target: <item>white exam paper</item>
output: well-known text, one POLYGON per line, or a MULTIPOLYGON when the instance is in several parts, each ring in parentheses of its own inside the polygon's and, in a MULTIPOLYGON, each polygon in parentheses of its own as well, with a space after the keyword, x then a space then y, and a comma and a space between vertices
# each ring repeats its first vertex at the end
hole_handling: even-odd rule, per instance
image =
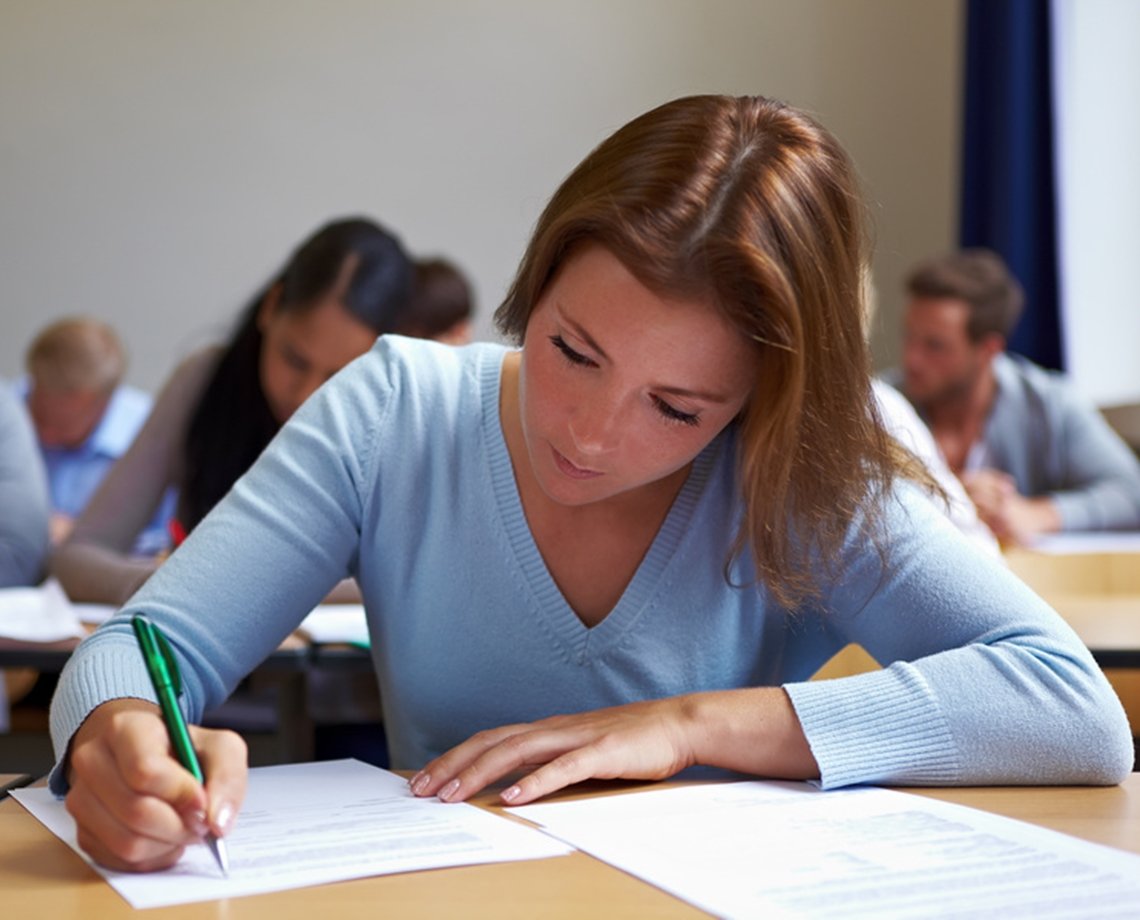
POLYGON ((313 643, 349 643, 365 647, 369 646, 370 638, 363 604, 321 604, 305 617, 297 629, 307 634, 313 643))
POLYGON ((117 605, 84 602, 72 602, 71 606, 76 615, 82 623, 92 625, 99 625, 106 621, 120 609, 117 605))
MULTIPOLYGON (((247 795, 234 830, 226 838, 230 875, 223 877, 206 846, 193 846, 170 870, 147 874, 119 873, 91 864, 133 907, 148 908, 283 890, 354 878, 441 867, 551 857, 571 852, 570 847, 538 831, 468 804, 448 804, 412 796, 405 778, 358 761, 345 760, 251 768, 247 795)), ((78 853, 73 819, 45 787, 15 790, 12 797, 78 853)))
POLYGON ((1108 531, 1110 532, 1075 532, 1042 534, 1032 539, 1027 547, 1039 553, 1061 555, 1109 553, 1140 553, 1140 532, 1108 531))
MULTIPOLYGON (((322 604, 313 609, 297 628, 306 633, 313 643, 349 643, 365 647, 369 646, 369 633, 363 604, 322 604)), ((73 602, 70 606, 81 622, 98 625, 105 622, 120 609, 113 605, 73 602)))
POLYGON ((65 639, 82 637, 87 635, 60 584, 53 579, 46 582, 40 587, 0 589, 0 637, 29 642, 57 642, 65 639))
POLYGON ((746 782, 698 785, 609 796, 578 802, 530 805, 509 809, 572 845, 718 916, 780 918, 908 918, 1021 916, 1036 918, 1136 917, 1140 911, 1140 856, 1104 847, 1021 822, 961 806, 889 790, 864 788, 823 792, 805 783, 746 782))

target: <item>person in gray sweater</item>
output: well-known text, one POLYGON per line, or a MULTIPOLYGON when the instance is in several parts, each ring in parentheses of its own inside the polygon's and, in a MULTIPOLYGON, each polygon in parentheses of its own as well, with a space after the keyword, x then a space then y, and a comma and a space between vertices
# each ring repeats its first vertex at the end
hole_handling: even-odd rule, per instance
POLYGON ((45 471, 36 443, 31 423, 24 408, 9 387, 0 387, 0 587, 26 586, 35 584, 41 578, 49 549, 49 530, 50 508, 45 471))
MULTIPOLYGON (((50 507, 46 474, 30 420, 23 405, 8 386, 0 386, 0 588, 34 585, 41 577, 50 548, 49 535, 50 507)), ((0 669, 0 732, 7 731, 9 698, 17 698, 27 689, 27 681, 16 677, 12 690, 8 688, 9 677, 0 669)))
POLYGON ((970 249, 931 259, 916 268, 908 278, 902 367, 883 376, 902 391, 927 423, 952 470, 960 477, 983 520, 1004 543, 1023 543, 1048 532, 1140 529, 1140 461, 1091 404, 1084 400, 1063 376, 1006 351, 1007 340, 1023 309, 1021 287, 997 254, 984 249, 970 249))

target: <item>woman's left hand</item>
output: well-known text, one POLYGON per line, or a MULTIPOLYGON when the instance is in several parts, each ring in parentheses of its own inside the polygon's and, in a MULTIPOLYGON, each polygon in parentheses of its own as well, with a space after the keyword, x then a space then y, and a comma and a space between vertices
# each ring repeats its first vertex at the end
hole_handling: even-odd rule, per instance
POLYGON ((435 795, 447 802, 462 801, 492 783, 516 771, 531 770, 501 794, 504 803, 522 805, 564 787, 591 778, 656 780, 668 777, 696 763, 692 736, 695 726, 688 697, 675 697, 568 715, 556 716, 532 723, 514 724, 481 732, 427 764, 410 782, 415 796, 435 795))

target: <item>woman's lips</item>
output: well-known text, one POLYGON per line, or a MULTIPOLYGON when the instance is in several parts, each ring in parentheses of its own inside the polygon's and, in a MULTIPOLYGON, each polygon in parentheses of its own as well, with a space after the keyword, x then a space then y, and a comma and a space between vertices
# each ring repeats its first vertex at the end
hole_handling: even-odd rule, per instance
POLYGON ((551 447, 552 453, 554 458, 555 464, 561 473, 569 478, 579 480, 591 479, 603 475, 601 472, 583 468, 576 466, 556 449, 551 447))

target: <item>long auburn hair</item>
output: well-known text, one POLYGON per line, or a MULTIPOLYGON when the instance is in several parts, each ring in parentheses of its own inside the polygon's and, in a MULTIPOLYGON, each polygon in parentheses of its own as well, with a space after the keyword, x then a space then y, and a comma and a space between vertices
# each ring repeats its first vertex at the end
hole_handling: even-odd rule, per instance
POLYGON ((788 608, 819 596, 818 566, 832 566, 854 520, 879 547, 884 498, 899 472, 928 480, 883 429, 870 391, 871 358, 863 327, 869 254, 868 225, 854 167, 835 137, 804 112, 765 97, 692 96, 668 102, 631 121, 596 147, 563 182, 541 214, 512 285, 494 318, 504 334, 521 343, 530 314, 548 282, 576 245, 589 241, 607 247, 645 286, 662 294, 710 301, 757 347, 755 382, 750 398, 737 421, 743 517, 733 556, 749 549, 759 578, 788 608))
POLYGON ((403 319, 412 294, 414 269, 398 238, 368 218, 348 218, 327 223, 300 244, 283 267, 248 303, 195 409, 185 439, 185 474, 180 488, 178 517, 187 531, 192 530, 254 462, 280 428, 261 389, 259 372, 263 337, 257 321, 259 310, 271 290, 278 288, 277 310, 300 315, 314 308, 326 296, 335 295, 345 309, 380 335, 393 330, 403 319))

